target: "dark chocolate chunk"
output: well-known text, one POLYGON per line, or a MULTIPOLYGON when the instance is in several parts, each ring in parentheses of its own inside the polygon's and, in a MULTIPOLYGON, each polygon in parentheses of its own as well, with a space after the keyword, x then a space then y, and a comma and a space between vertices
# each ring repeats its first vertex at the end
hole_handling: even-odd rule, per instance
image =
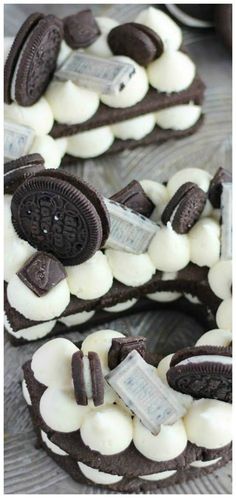
POLYGON ((111 347, 108 354, 108 365, 110 369, 113 369, 125 359, 131 351, 136 350, 144 359, 146 354, 146 337, 122 337, 120 338, 113 338, 111 347))
POLYGON ((211 203, 214 208, 219 209, 221 206, 221 196, 223 187, 223 183, 232 182, 232 173, 227 170, 221 167, 220 167, 215 174, 210 183, 208 194, 209 199, 211 203))
POLYGON ((104 402, 104 378, 103 374, 100 360, 98 354, 95 352, 88 352, 88 356, 90 368, 91 375, 92 387, 93 400, 94 406, 98 406, 103 404, 104 402))
POLYGON ((170 221, 173 228, 177 233, 182 234, 188 233, 191 228, 199 218, 204 208, 207 198, 207 194, 195 184, 191 182, 187 182, 180 187, 169 202, 164 210, 162 214, 161 220, 165 225, 170 221))
POLYGON ((150 217, 155 207, 151 200, 148 198, 139 182, 134 180, 128 184, 128 185, 118 192, 109 198, 118 203, 122 204, 146 217, 150 217))
POLYGON ((39 154, 35 153, 36 154, 30 154, 4 164, 4 194, 13 194, 19 185, 24 182, 27 178, 43 171, 44 171, 44 161, 43 157, 39 154))
POLYGON ((26 286, 30 289, 39 297, 43 296, 49 292, 53 288, 61 281, 66 278, 66 273, 64 268, 62 264, 55 257, 50 254, 43 252, 37 252, 31 256, 31 257, 17 273, 18 277, 23 281, 26 286))
POLYGON ((134 60, 140 65, 145 66, 162 54, 164 49, 162 40, 153 30, 141 24, 130 22, 117 26, 111 30, 108 36, 108 43, 114 55, 122 55, 127 56, 134 60))
POLYGON ((74 388, 75 398, 78 405, 85 406, 88 404, 88 400, 86 390, 85 382, 84 377, 83 352, 81 351, 76 351, 72 356, 72 377, 74 388))
POLYGON ((91 10, 87 9, 67 17, 63 19, 64 29, 64 37, 67 44, 73 49, 85 48, 89 46, 97 39, 100 34, 100 30, 91 10))

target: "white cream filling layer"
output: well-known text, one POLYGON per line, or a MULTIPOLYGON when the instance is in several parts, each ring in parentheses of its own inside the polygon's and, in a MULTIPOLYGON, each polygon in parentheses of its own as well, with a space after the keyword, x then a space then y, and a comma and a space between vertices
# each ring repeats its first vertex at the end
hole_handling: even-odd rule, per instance
POLYGON ((218 457, 218 458, 212 460, 206 461, 197 460, 197 461, 191 463, 190 466, 198 468, 208 467, 209 466, 215 464, 219 461, 220 461, 222 457, 218 457))
POLYGON ((151 481, 159 481, 163 479, 167 479, 167 478, 172 476, 173 475, 178 471, 176 470, 171 470, 167 471, 163 471, 161 472, 148 475, 143 475, 138 477, 141 479, 151 481))
POLYGON ((68 454, 57 445, 50 441, 46 433, 42 430, 41 429, 41 434, 42 440, 51 451, 56 454, 62 456, 67 456, 68 454))
POLYGON ((120 476, 107 473, 99 471, 98 469, 95 469, 81 462, 77 462, 81 472, 86 478, 97 484, 101 484, 105 485, 114 484, 122 480, 124 476, 120 476))

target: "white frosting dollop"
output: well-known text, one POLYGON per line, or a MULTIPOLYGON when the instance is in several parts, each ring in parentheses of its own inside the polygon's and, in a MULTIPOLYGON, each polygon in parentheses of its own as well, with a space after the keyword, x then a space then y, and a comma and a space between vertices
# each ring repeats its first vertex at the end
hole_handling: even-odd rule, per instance
POLYGON ((149 88, 147 74, 144 68, 139 65, 130 58, 125 56, 116 56, 112 58, 118 61, 125 62, 130 64, 135 67, 135 72, 125 86, 119 93, 109 95, 101 94, 101 101, 108 106, 114 108, 124 108, 132 106, 141 101, 145 96, 149 88))
POLYGON ((46 98, 50 106, 55 120, 61 123, 67 124, 69 125, 81 123, 86 121, 94 115, 98 108, 99 104, 99 96, 94 92, 85 88, 80 87, 69 80, 65 82, 53 81, 49 86, 45 95, 46 98))
POLYGON ((116 475, 103 472, 97 469, 95 469, 81 462, 78 462, 78 467, 79 465, 80 470, 85 477, 91 481, 97 484, 107 485, 111 484, 115 484, 123 479, 123 476, 116 475))
POLYGON ((6 317, 5 316, 4 325, 5 329, 6 327, 7 332, 17 339, 21 339, 22 338, 27 341, 31 341, 39 339, 44 337, 48 335, 54 327, 56 323, 56 320, 49 321, 41 323, 37 325, 23 329, 14 332, 6 317))
POLYGON ((174 353, 172 353, 163 358, 159 363, 157 369, 157 373, 160 378, 164 384, 168 385, 169 389, 173 392, 174 395, 185 408, 188 409, 191 405, 193 401, 193 400, 192 396, 178 392, 171 388, 168 383, 167 378, 167 371, 168 371, 170 367, 170 363, 174 353))
POLYGON ((29 151, 30 154, 35 153, 40 153, 43 158, 45 162, 44 165, 46 169, 49 168, 55 169, 59 167, 61 162, 62 157, 65 153, 61 153, 61 150, 57 143, 55 139, 48 135, 42 136, 36 136, 33 141, 32 145, 29 151))
POLYGON ((81 299, 96 299, 106 294, 111 287, 113 282, 112 272, 108 263, 107 257, 101 251, 97 251, 90 259, 81 264, 74 266, 66 267, 67 277, 70 292, 81 299))
POLYGON ((231 330, 232 330, 232 298, 228 298, 223 301, 222 302, 218 308, 216 315, 216 321, 217 325, 220 329, 231 330))
POLYGON ((39 297, 24 284, 16 274, 9 281, 7 289, 7 296, 10 305, 18 311, 25 317, 31 320, 40 321, 45 321, 52 320, 61 315, 69 303, 70 301, 70 291, 66 279, 61 281, 46 294, 40 297, 39 297))
POLYGON ((88 321, 95 313, 95 311, 90 311, 88 312, 84 311, 82 312, 81 312, 70 315, 63 317, 61 317, 59 321, 64 324, 68 327, 79 325, 84 323, 88 321))
POLYGON ((214 265, 219 260, 220 254, 220 231, 219 224, 214 220, 210 218, 200 218, 197 222, 191 229, 189 232, 190 256, 191 261, 201 267, 206 266, 210 267, 214 265))
POLYGON ((232 408, 230 404, 222 401, 211 399, 202 399, 194 401, 184 419, 184 423, 189 441, 197 446, 209 449, 222 448, 231 442, 232 436, 231 432, 232 432, 231 420, 232 408))
POLYGON ((79 350, 71 341, 63 338, 55 338, 42 345, 33 355, 31 364, 31 368, 34 374, 35 379, 46 386, 49 386, 59 388, 72 388, 72 380, 71 367, 72 355, 79 350))
POLYGON ((133 428, 132 419, 127 412, 123 411, 120 407, 112 405, 108 405, 95 411, 91 411, 83 420, 80 431, 81 437, 85 445, 89 446, 90 450, 94 450, 104 455, 111 455, 119 453, 125 450, 131 443, 133 435, 133 428))
POLYGON ((5 254, 4 263, 4 281, 9 282, 14 275, 16 273, 20 270, 26 261, 35 253, 36 249, 31 246, 28 242, 21 239, 17 235, 11 222, 11 215, 10 206, 8 206, 6 201, 6 197, 11 198, 11 196, 4 196, 4 229, 4 256, 5 254), (7 219, 9 215, 9 220, 7 219))
POLYGON ((111 130, 111 127, 107 126, 103 126, 98 128, 87 131, 81 132, 74 135, 68 137, 67 142, 67 153, 75 157, 82 158, 90 158, 99 156, 106 152, 111 146, 114 140, 114 135, 111 130))
POLYGON ((193 126, 198 120, 201 114, 201 106, 196 105, 189 103, 190 104, 180 105, 163 109, 155 113, 155 116, 157 125, 164 129, 185 130, 193 126))
POLYGON ((54 453, 61 456, 67 456, 68 454, 57 445, 52 442, 51 442, 46 433, 42 430, 41 431, 41 436, 42 440, 49 449, 54 453))
POLYGON ((144 115, 140 116, 112 125, 111 128, 113 132, 115 137, 124 140, 130 139, 139 140, 143 138, 150 133, 153 129, 155 125, 155 117, 154 113, 144 115))
POLYGON ((155 267, 147 253, 137 255, 122 251, 110 249, 106 249, 106 254, 108 261, 110 267, 114 277, 119 281, 126 285, 135 287, 141 285, 150 280, 150 279, 155 272, 155 267))
POLYGON ((149 294, 147 294, 147 297, 152 300, 159 302, 171 302, 177 300, 180 296, 181 298, 181 293, 177 292, 161 291, 156 291, 156 292, 149 294))
POLYGON ((67 137, 60 137, 62 138, 54 139, 54 141, 55 141, 59 151, 61 159, 63 157, 66 152, 67 148, 67 144, 68 142, 67 137))
POLYGON ((182 42, 182 34, 181 30, 177 24, 166 14, 160 10, 154 7, 147 7, 139 13, 135 20, 135 22, 143 24, 148 27, 155 31, 160 37, 164 44, 165 48, 170 48, 176 50, 178 50, 182 42))
POLYGON ((121 303, 117 303, 116 305, 104 308, 105 311, 110 312, 119 312, 124 311, 132 307, 137 301, 137 299, 133 298, 121 303))
POLYGON ((85 355, 90 351, 96 352, 99 356, 103 368, 106 372, 108 369, 108 353, 110 348, 112 344, 112 339, 115 338, 124 337, 124 334, 114 330, 106 329, 108 330, 100 330, 89 335, 85 339, 82 344, 81 349, 85 355))
POLYGON ((87 52, 93 55, 106 58, 112 56, 112 53, 109 46, 107 41, 107 37, 109 33, 112 29, 118 25, 118 22, 113 19, 106 17, 102 17, 98 16, 100 17, 95 17, 95 19, 99 27, 101 33, 99 37, 86 49, 87 52))
POLYGON ((25 400, 27 404, 27 405, 32 406, 32 404, 29 392, 25 379, 23 379, 22 384, 22 393, 25 400))
POLYGON ((215 295, 222 299, 227 299, 231 297, 232 275, 232 260, 219 260, 215 265, 211 267, 208 273, 208 278, 209 284, 211 288, 215 295))
POLYGON ((175 193, 184 183, 188 182, 192 182, 197 184, 204 192, 208 191, 210 183, 212 176, 206 171, 202 169, 198 168, 185 168, 176 172, 169 180, 167 184, 167 187, 169 194, 170 199, 175 193))
POLYGON ((232 333, 228 330, 221 329, 217 328, 219 329, 213 329, 206 332, 200 337, 196 343, 196 346, 206 345, 209 346, 213 346, 226 347, 231 343, 232 339, 232 333))
POLYGON ((151 481, 159 481, 165 479, 172 476, 173 475, 178 471, 175 470, 167 470, 169 471, 164 471, 152 474, 139 476, 140 479, 151 481))
POLYGON ((75 398, 73 390, 61 389, 54 387, 48 387, 43 394, 40 400, 40 413, 44 421, 48 427, 55 431, 67 433, 78 430, 81 426, 83 419, 86 417, 90 410, 88 406, 82 406, 77 404, 75 398))
POLYGON ((35 131, 36 135, 44 135, 49 133, 53 125, 54 120, 52 111, 47 101, 44 97, 41 97, 36 103, 31 106, 26 107, 20 106, 14 102, 10 105, 4 104, 4 116, 5 120, 9 121, 30 127, 35 131))
POLYGON ((166 187, 161 183, 154 181, 145 179, 140 181, 140 183, 144 191, 151 201, 152 201, 155 206, 155 208, 150 218, 156 221, 160 221, 161 215, 165 207, 169 200, 169 195, 166 187))
POLYGON ((181 419, 176 422, 172 425, 161 425, 159 434, 155 436, 141 423, 139 419, 135 416, 134 419, 134 431, 133 442, 138 451, 145 456, 145 457, 158 462, 170 460, 177 457, 185 450, 187 443, 187 437, 184 425, 181 419))
POLYGON ((173 50, 165 50, 161 56, 149 64, 147 68, 147 73, 150 84, 160 92, 170 93, 175 92, 180 92, 189 87, 193 81, 196 73, 196 69, 194 64, 190 58, 185 54, 181 52, 173 50))
POLYGON ((171 272, 180 270, 188 264, 190 260, 190 249, 188 237, 187 235, 181 235, 176 233, 172 228, 170 222, 168 222, 167 225, 159 229, 156 234, 153 238, 149 246, 148 253, 151 259, 157 270, 171 272))
POLYGON ((60 48, 57 60, 57 68, 59 68, 64 62, 67 58, 72 52, 72 50, 70 46, 64 41, 66 40, 62 40, 60 46, 60 48))

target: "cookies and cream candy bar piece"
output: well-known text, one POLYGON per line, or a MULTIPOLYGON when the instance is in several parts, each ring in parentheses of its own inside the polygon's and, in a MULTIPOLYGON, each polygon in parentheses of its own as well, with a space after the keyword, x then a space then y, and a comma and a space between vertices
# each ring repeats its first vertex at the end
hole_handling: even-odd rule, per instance
POLYGON ((145 427, 155 435, 159 433, 161 424, 172 424, 182 417, 185 412, 184 408, 166 385, 164 385, 158 376, 155 369, 144 361, 137 351, 133 350, 124 361, 108 374, 105 378, 110 385, 117 393, 128 407, 141 421, 145 427))
POLYGON ((4 121, 4 158, 7 160, 13 160, 25 155, 29 152, 31 146, 35 135, 34 130, 28 127, 7 121, 4 121))
POLYGON ((222 215, 221 236, 221 259, 228 260, 232 259, 232 183, 223 183, 223 187, 221 197, 221 211, 222 215))
POLYGON ((125 86, 135 72, 135 68, 130 64, 116 60, 109 59, 109 60, 82 53, 79 51, 74 51, 65 61, 61 67, 55 72, 55 78, 62 81, 70 80, 79 86, 81 86, 95 91, 101 94, 118 94, 125 86))
POLYGON ((109 237, 106 243, 106 248, 119 249, 136 254, 141 254, 147 250, 151 241, 158 229, 157 225, 143 216, 113 201, 104 198, 107 209, 109 212, 111 225, 110 226, 110 232, 109 237))

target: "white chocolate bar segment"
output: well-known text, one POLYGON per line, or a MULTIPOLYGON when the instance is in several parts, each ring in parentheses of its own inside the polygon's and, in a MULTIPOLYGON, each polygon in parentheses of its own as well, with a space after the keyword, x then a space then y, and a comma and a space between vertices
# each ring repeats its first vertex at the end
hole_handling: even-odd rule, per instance
POLYGON ((223 183, 223 187, 221 197, 221 212, 222 216, 221 235, 221 260, 228 260, 232 259, 232 183, 228 182, 227 183, 223 183))
POLYGON ((27 154, 32 144, 35 134, 34 130, 29 127, 24 126, 13 123, 8 121, 4 121, 4 160, 14 160, 18 158, 27 154))
POLYGON ((69 55, 69 56, 56 72, 54 76, 57 80, 64 81, 70 80, 77 85, 94 91, 100 94, 118 94, 123 89, 135 72, 135 69, 133 65, 126 62, 115 60, 102 58, 82 53, 78 50, 69 55))
POLYGON ((128 208, 108 199, 104 199, 107 208, 109 212, 111 224, 109 237, 106 243, 105 247, 125 251, 136 254, 140 254, 146 252, 152 239, 158 230, 158 225, 138 213, 135 212, 128 208))
POLYGON ((145 427, 155 435, 159 433, 161 424, 169 425, 174 423, 185 414, 186 410, 175 396, 167 385, 164 385, 158 376, 155 368, 145 362, 135 349, 127 356, 125 360, 121 363, 105 377, 110 386, 114 389, 127 406, 141 421, 145 427))

